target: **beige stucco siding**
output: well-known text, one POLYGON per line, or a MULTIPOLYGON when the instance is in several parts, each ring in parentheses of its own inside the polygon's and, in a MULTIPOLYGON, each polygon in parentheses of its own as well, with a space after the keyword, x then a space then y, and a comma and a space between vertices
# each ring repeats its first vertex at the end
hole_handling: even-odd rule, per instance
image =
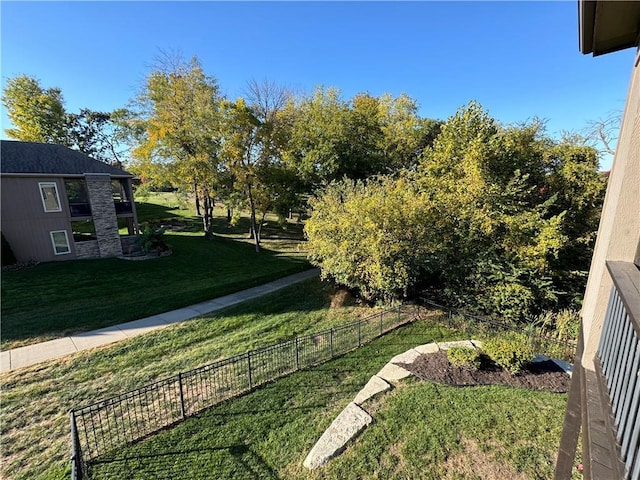
POLYGON ((614 161, 609 180, 582 310, 585 340, 585 349, 583 359, 586 368, 592 367, 592 361, 600 337, 612 281, 607 271, 605 262, 609 260, 613 261, 640 262, 640 250, 640 51, 634 65, 614 161))

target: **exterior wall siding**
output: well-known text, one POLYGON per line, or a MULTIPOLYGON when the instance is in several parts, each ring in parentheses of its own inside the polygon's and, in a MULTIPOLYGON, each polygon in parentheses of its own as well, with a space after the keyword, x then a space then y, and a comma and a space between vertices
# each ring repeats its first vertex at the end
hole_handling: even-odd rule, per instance
POLYGON ((615 156, 605 199, 596 243, 582 309, 585 343, 583 362, 585 368, 593 370, 593 360, 604 321, 607 302, 613 281, 606 269, 605 260, 613 261, 640 262, 640 52, 638 49, 634 66, 615 156))
MULTIPOLYGON (((73 239, 69 206, 63 177, 45 176, 41 177, 33 176, 26 177, 2 175, 0 187, 2 212, 0 229, 11 247, 18 262, 41 261, 60 261, 81 258, 97 258, 123 255, 123 248, 119 232, 111 185, 111 177, 107 174, 86 174, 85 178, 92 210, 92 218, 95 227, 97 240, 84 242, 74 243, 73 239), (39 185, 43 182, 56 184, 61 208, 60 212, 46 212, 43 206, 39 185), (50 231, 66 231, 70 249, 70 253, 56 255, 51 240, 50 231)), ((135 232, 137 229, 135 203, 132 213, 121 216, 132 218, 135 232)), ((130 179, 126 180, 130 190, 130 179)))
POLYGON ((42 261, 65 260, 76 258, 68 212, 68 206, 64 186, 62 179, 47 177, 9 177, 1 176, 1 201, 2 207, 1 230, 16 256, 17 261, 24 262, 35 260, 42 261), (45 212, 41 198, 38 182, 55 182, 62 209, 60 212, 45 212), (51 240, 50 231, 66 230, 69 241, 70 253, 56 256, 51 240))

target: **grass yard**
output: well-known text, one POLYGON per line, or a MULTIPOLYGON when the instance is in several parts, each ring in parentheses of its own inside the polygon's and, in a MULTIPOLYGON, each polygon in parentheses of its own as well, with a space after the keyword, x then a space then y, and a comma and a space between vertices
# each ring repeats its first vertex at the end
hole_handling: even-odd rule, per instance
POLYGON ((142 442, 115 452, 92 467, 92 479, 128 478, 145 479, 279 479, 469 479, 552 479, 566 403, 566 395, 495 386, 459 388, 408 380, 400 387, 364 407, 373 414, 374 422, 342 455, 325 466, 310 472, 301 465, 305 456, 324 430, 360 389, 392 356, 416 345, 455 335, 422 321, 397 330, 346 356, 317 367, 302 371, 263 387, 248 395, 205 412, 142 442))
POLYGON ((0 478, 15 479, 69 479, 69 427, 68 410, 139 387, 151 382, 251 349, 259 348, 291 337, 329 328, 372 313, 372 309, 355 304, 345 293, 314 279, 204 317, 97 349, 0 375, 2 398, 0 409, 0 443, 3 459, 0 478))
POLYGON ((167 233, 167 241, 174 251, 171 256, 144 261, 128 261, 115 258, 44 263, 28 269, 2 272, 2 340, 0 345, 3 350, 117 324, 189 305, 258 285, 309 268, 303 252, 298 248, 302 239, 302 225, 294 224, 284 229, 272 221, 266 232, 265 249, 260 253, 256 253, 245 237, 244 220, 235 228, 228 229, 223 217, 216 217, 216 238, 209 242, 202 237, 197 217, 189 217, 188 210, 171 207, 169 194, 161 194, 138 206, 142 219, 173 219, 192 223, 191 231, 167 233))

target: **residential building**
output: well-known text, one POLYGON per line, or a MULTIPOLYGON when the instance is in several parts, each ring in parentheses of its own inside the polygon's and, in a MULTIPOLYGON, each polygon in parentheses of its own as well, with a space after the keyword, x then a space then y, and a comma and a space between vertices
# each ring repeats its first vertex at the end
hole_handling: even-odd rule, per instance
POLYGON ((138 232, 137 218, 132 190, 132 175, 120 169, 96 160, 82 153, 60 145, 2 140, 0 155, 1 205, 1 231, 12 250, 18 262, 64 260, 86 258, 99 258, 123 255, 123 242, 125 251, 131 243, 131 237, 138 232))

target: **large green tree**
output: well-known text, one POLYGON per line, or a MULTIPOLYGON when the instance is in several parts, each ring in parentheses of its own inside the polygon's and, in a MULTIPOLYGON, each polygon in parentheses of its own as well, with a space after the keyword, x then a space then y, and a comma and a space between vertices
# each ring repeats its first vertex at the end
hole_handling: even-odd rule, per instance
POLYGON ((285 88, 268 81, 261 82, 249 82, 247 90, 247 100, 240 98, 233 102, 226 102, 224 110, 223 142, 221 156, 223 168, 230 174, 232 197, 239 203, 248 207, 250 214, 250 234, 254 241, 256 251, 260 251, 261 234, 266 214, 270 209, 282 214, 287 209, 295 206, 299 183, 295 171, 282 162, 285 137, 283 133, 283 119, 281 113, 289 99, 289 92, 285 88))
POLYGON ((119 109, 113 112, 102 112, 83 108, 78 114, 67 113, 67 134, 70 146, 96 159, 115 166, 122 167, 124 161, 128 155, 126 143, 126 124, 122 123, 126 115, 123 109, 119 109))
POLYGON ((164 180, 184 190, 193 192, 197 211, 202 217, 205 237, 211 237, 214 201, 219 178, 219 152, 221 145, 221 98, 216 78, 206 75, 197 58, 187 61, 179 57, 164 56, 157 63, 154 69, 147 77, 145 87, 137 99, 137 110, 128 123, 137 135, 136 144, 133 155, 137 162, 133 168, 143 175, 166 174, 164 180), (164 169, 153 165, 165 165, 164 169))
POLYGON ((37 79, 26 75, 21 75, 8 80, 3 97, 3 103, 7 109, 9 118, 15 127, 4 130, 9 137, 24 141, 61 144, 75 149, 103 162, 121 166, 126 154, 125 140, 122 128, 118 121, 123 115, 122 110, 111 112, 98 112, 84 107, 78 114, 65 111, 63 95, 59 88, 43 88, 37 79))
POLYGON ((423 150, 433 142, 438 133, 441 122, 421 118, 417 112, 417 102, 404 94, 394 98, 387 94, 377 97, 364 93, 356 94, 351 100, 344 100, 338 89, 318 87, 312 94, 300 97, 288 105, 285 111, 289 135, 285 159, 299 170, 301 176, 311 185, 325 185, 332 181, 346 177, 352 179, 363 179, 383 173, 396 173, 403 169, 414 168, 423 150))
POLYGON ((70 141, 68 134, 67 119, 62 92, 59 88, 43 88, 36 78, 26 75, 19 75, 8 80, 3 94, 2 101, 8 112, 8 116, 14 127, 5 129, 5 133, 10 137, 18 140, 32 142, 53 143, 69 145, 70 141))

